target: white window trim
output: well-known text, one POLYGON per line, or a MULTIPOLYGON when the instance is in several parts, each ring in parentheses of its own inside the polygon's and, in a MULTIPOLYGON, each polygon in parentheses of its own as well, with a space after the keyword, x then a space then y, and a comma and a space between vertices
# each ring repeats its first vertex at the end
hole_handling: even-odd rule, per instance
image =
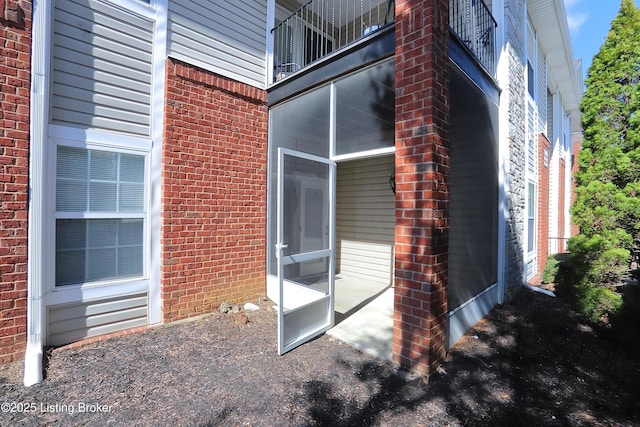
POLYGON ((55 281, 55 263, 56 249, 55 235, 56 219, 105 219, 138 218, 144 220, 143 241, 143 276, 132 279, 145 284, 145 291, 150 288, 150 242, 152 233, 150 229, 150 220, 151 216, 150 207, 151 182, 150 171, 150 141, 146 150, 136 149, 126 146, 130 138, 104 132, 88 131, 67 128, 51 125, 49 142, 51 153, 49 166, 51 179, 47 180, 48 194, 56 195, 56 163, 58 146, 68 146, 90 150, 95 150, 140 155, 145 157, 144 209, 142 213, 86 212, 69 212, 57 211, 55 207, 55 196, 51 197, 49 201, 51 211, 55 214, 45 219, 47 229, 52 230, 52 238, 49 242, 47 257, 52 257, 53 261, 48 263, 48 280, 42 284, 46 297, 46 305, 62 304, 85 301, 101 297, 109 297, 119 295, 123 291, 116 286, 123 282, 130 282, 131 278, 87 282, 79 284, 56 286, 55 281), (68 137, 86 135, 86 140, 75 140, 68 137), (63 139, 52 136, 64 132, 67 138, 63 139), (102 288, 101 292, 89 291, 94 288, 102 288))
POLYGON ((161 171, 166 57, 168 0, 150 0, 149 4, 135 0, 103 0, 124 10, 155 21, 152 82, 151 139, 131 137, 124 135, 112 135, 111 139, 101 139, 106 133, 43 124, 49 123, 49 104, 51 61, 50 37, 53 14, 51 2, 37 2, 33 6, 30 125, 31 142, 30 157, 30 191, 28 241, 27 308, 27 347, 25 356, 24 385, 29 386, 42 381, 43 342, 46 335, 45 308, 47 304, 44 284, 52 278, 51 271, 55 271, 55 227, 55 217, 49 213, 55 212, 55 170, 51 171, 52 159, 56 159, 56 147, 63 139, 74 146, 81 137, 88 141, 101 142, 100 147, 118 147, 140 152, 147 152, 148 190, 146 197, 148 205, 147 218, 148 273, 145 281, 122 281, 117 285, 76 288, 69 287, 48 295, 51 304, 59 304, 69 300, 87 300, 98 299, 113 295, 136 293, 147 290, 149 299, 148 320, 150 324, 162 322, 160 287, 160 247, 161 171))
POLYGON ((109 3, 129 13, 133 13, 151 20, 155 19, 156 13, 155 9, 158 3, 162 3, 162 0, 149 0, 149 3, 142 0, 101 0, 105 3, 109 3))

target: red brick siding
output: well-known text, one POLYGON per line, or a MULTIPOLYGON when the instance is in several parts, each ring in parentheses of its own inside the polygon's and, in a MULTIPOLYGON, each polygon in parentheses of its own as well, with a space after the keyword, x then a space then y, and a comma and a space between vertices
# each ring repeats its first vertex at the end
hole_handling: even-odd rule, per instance
POLYGON ((539 167, 538 174, 538 201, 537 234, 537 276, 536 280, 540 278, 546 264, 546 260, 549 252, 549 199, 550 177, 550 163, 551 159, 550 142, 543 134, 539 134, 538 141, 539 155, 538 162, 539 167))
POLYGON ((27 301, 27 246, 29 165, 30 65, 31 39, 31 1, 6 0, 0 3, 0 363, 7 363, 22 358, 26 349, 27 301))
POLYGON ((396 76, 396 179, 395 288, 393 354, 395 362, 413 369, 428 377, 444 359, 446 351, 448 240, 449 231, 448 210, 449 201, 448 188, 449 163, 448 144, 448 82, 449 74, 448 43, 449 37, 448 14, 448 2, 444 0, 401 0, 396 2, 396 54, 395 58, 396 76))
POLYGON ((163 321, 174 321, 210 312, 225 300, 232 303, 255 298, 265 294, 267 122, 266 91, 228 79, 176 61, 168 60, 162 171, 161 270, 161 290, 163 321))
MULTIPOLYGON (((559 181, 558 218, 558 237, 564 238, 565 234, 565 185, 566 167, 564 159, 560 159, 559 172, 559 181)), ((566 252, 566 242, 562 239, 558 239, 558 252, 566 252)))

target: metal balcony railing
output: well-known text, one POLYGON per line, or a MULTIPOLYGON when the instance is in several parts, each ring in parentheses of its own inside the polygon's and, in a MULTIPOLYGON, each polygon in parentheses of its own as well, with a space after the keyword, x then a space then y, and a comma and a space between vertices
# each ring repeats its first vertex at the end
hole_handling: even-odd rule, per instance
MULTIPOLYGON (((311 0, 275 26, 272 30, 274 41, 274 81, 278 81, 301 70, 331 53, 343 48, 379 30, 395 21, 395 0, 311 0)), ((490 75, 495 76, 496 43, 495 39, 497 24, 483 0, 449 0, 449 24, 453 32, 469 49, 490 75)))
POLYGON ((311 0, 277 25, 272 30, 274 41, 274 82, 299 71, 329 54, 355 42, 360 39, 379 30, 395 21, 395 0, 311 0))
POLYGON ((452 30, 457 36, 470 50, 482 66, 488 71, 491 76, 495 76, 496 66, 496 32, 497 24, 485 3, 481 0, 449 0, 449 23, 452 30))

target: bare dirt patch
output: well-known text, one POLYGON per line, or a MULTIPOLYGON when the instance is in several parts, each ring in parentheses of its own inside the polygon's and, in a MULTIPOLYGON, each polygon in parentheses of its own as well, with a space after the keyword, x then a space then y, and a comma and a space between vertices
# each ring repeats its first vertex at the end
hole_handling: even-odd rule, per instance
POLYGON ((21 385, 22 363, 0 367, 0 401, 17 410, 18 404, 29 405, 33 412, 0 412, 0 425, 141 425, 145 426, 282 425, 388 426, 407 425, 627 425, 640 424, 640 369, 638 354, 584 324, 562 300, 523 290, 511 303, 497 308, 474 328, 450 351, 443 373, 426 384, 398 374, 394 365, 361 353, 325 335, 281 357, 276 354, 276 315, 265 302, 260 311, 247 313, 248 323, 235 322, 232 316, 217 314, 202 320, 154 329, 134 335, 116 338, 77 350, 56 350, 49 355, 45 381, 28 389, 21 385))

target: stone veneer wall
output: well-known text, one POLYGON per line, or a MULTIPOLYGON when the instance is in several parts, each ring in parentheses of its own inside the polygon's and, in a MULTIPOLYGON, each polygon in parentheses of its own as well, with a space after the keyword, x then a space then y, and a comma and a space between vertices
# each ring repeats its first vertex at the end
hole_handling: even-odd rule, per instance
POLYGON ((508 112, 508 126, 509 154, 505 160, 506 176, 505 188, 507 208, 506 223, 505 278, 505 292, 507 296, 522 284, 524 272, 523 250, 524 240, 524 228, 526 191, 526 139, 525 131, 526 107, 525 66, 526 62, 524 45, 526 24, 524 20, 526 3, 521 0, 505 0, 505 23, 506 51, 508 59, 508 82, 502 82, 502 110, 508 112))

